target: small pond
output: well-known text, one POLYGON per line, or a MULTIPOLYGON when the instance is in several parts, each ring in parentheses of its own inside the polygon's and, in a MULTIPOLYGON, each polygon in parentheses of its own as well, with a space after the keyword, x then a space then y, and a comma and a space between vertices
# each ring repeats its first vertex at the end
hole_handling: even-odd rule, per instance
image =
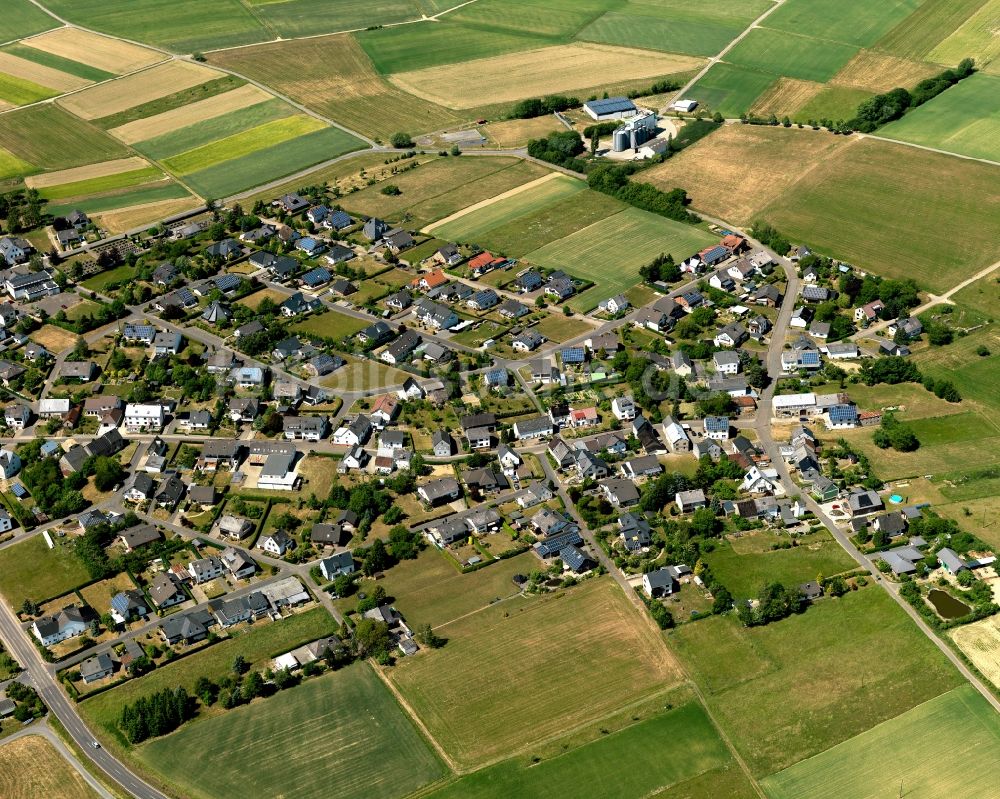
POLYGON ((932 589, 926 596, 941 617, 947 620, 951 620, 961 618, 969 614, 972 610, 969 606, 955 598, 951 594, 939 589, 932 589))

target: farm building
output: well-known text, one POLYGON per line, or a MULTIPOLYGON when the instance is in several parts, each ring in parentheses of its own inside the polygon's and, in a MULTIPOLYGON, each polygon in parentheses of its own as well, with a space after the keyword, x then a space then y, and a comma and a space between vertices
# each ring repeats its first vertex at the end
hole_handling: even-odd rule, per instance
POLYGON ((625 97, 608 98, 588 101, 583 106, 585 112, 593 119, 599 121, 628 118, 638 113, 638 109, 632 101, 625 97))

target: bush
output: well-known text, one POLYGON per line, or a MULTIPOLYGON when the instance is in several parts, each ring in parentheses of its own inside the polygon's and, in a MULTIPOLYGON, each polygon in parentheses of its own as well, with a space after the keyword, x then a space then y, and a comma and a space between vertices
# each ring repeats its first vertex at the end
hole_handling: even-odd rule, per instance
POLYGON ((409 148, 415 146, 409 134, 402 132, 398 132, 391 135, 390 142, 393 147, 399 149, 409 148))

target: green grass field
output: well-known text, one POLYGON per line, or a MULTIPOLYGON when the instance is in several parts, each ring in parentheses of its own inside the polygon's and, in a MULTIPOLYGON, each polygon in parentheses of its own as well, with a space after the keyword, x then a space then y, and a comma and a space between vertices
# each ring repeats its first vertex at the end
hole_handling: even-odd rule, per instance
POLYGON ((528 599, 512 599, 456 621, 444 629, 448 642, 444 648, 401 661, 388 675, 436 739, 461 767, 469 767, 502 757, 607 714, 676 683, 678 676, 670 655, 657 634, 609 579, 594 579, 562 593, 528 599), (595 664, 599 664, 600 690, 595 684, 595 664))
POLYGON ((513 33, 500 30, 477 28, 451 22, 453 15, 447 15, 437 25, 406 25, 357 33, 357 39, 379 73, 388 74, 465 61, 545 46, 559 40, 549 37, 542 37, 526 32, 513 33))
POLYGON ((718 112, 728 118, 738 117, 753 105, 754 101, 768 90, 777 79, 776 75, 741 68, 721 61, 713 65, 688 93, 692 96, 697 96, 702 106, 712 112, 718 112))
POLYGON ((762 783, 771 799, 818 799, 831 796, 847 799, 902 795, 919 799, 960 796, 964 799, 987 799, 996 795, 995 771, 1000 765, 1000 718, 986 700, 969 685, 962 685, 804 762, 765 779, 762 783))
POLYGON ((512 157, 491 157, 457 158, 448 157, 433 160, 345 197, 342 203, 350 210, 358 213, 396 220, 406 213, 410 215, 409 225, 417 227, 447 216, 472 204, 501 194, 547 173, 544 167, 512 157), (382 195, 382 188, 388 184, 396 185, 402 193, 394 196, 382 195))
POLYGON ((904 57, 920 59, 925 58, 944 38, 957 29, 983 5, 984 0, 926 0, 919 8, 886 33, 877 43, 878 49, 904 57))
POLYGON ((325 128, 325 124, 313 117, 302 115, 297 115, 278 119, 204 145, 192 150, 164 160, 164 164, 171 170, 182 175, 204 170, 217 164, 250 155, 258 151, 325 128))
POLYGON ((105 271, 83 281, 82 285, 90 291, 102 292, 105 287, 114 283, 119 283, 126 280, 130 280, 136 275, 136 269, 127 265, 122 265, 105 271))
POLYGON ((136 186, 160 180, 166 176, 157 168, 151 166, 143 168, 101 177, 46 187, 39 190, 39 195, 44 199, 52 201, 73 197, 79 197, 123 188, 136 186))
POLYGON ((107 72, 80 62, 66 58, 18 43, 4 47, 2 51, 29 61, 95 82, 106 80, 115 77, 113 73, 107 72))
POLYGON ((415 0, 324 0, 250 0, 250 4, 268 29, 272 29, 283 38, 289 38, 389 24, 420 17, 420 10, 415 0))
POLYGON ((715 0, 694 5, 677 0, 659 3, 637 0, 601 16, 577 35, 579 39, 623 46, 638 47, 694 55, 716 55, 753 20, 768 8, 765 0, 742 0, 728 3, 715 0))
POLYGON ((810 537, 799 546, 789 549, 770 550, 740 553, 728 542, 723 542, 713 551, 704 555, 704 560, 710 567, 714 576, 738 598, 754 598, 765 583, 777 581, 792 587, 816 578, 818 574, 829 576, 850 570, 856 564, 826 531, 810 537))
POLYGON ((1000 196, 995 191, 995 167, 888 143, 865 140, 840 149, 798 181, 776 201, 754 216, 768 220, 792 240, 803 239, 820 252, 830 253, 864 269, 873 269, 887 277, 911 277, 933 292, 947 289, 998 259, 995 248, 981 245, 979 237, 1000 214, 1000 196), (906 259, 898 256, 900 235, 908 242, 906 259), (836 225, 826 224, 831 217, 838 220, 836 225))
POLYGON ((17 177, 22 177, 37 171, 33 166, 17 157, 5 149, 0 149, 0 180, 17 177))
POLYGON ((453 241, 477 242, 495 228, 512 222, 532 219, 549 206, 585 190, 587 185, 579 180, 566 176, 560 175, 511 196, 486 205, 447 222, 433 229, 435 236, 453 241))
POLYGON ((620 5, 616 0, 544 0, 485 0, 465 6, 447 17, 451 20, 494 31, 503 31, 569 39, 605 12, 620 5))
POLYGON ((203 721, 188 724, 175 734, 147 743, 136 751, 137 758, 182 794, 193 799, 241 799, 246 796, 246 774, 252 771, 254 795, 317 798, 331 796, 331 788, 340 799, 392 799, 409 794, 443 775, 443 766, 368 664, 359 663, 267 698, 203 721))
MULTIPOLYGON (((682 706, 533 765, 524 758, 506 761, 466 776, 428 795, 429 799, 496 799, 515 796, 537 799, 559 799, 566 796, 629 799, 665 795, 660 792, 670 786, 679 786, 701 775, 710 775, 722 769, 735 769, 729 754, 703 710, 695 701, 682 706)), ((743 792, 734 785, 735 790, 717 796, 751 796, 749 782, 740 774, 743 792)))
POLYGON ((16 106, 31 104, 52 97, 57 96, 60 92, 15 76, 0 72, 0 101, 16 106))
POLYGON ((335 632, 338 626, 324 608, 318 607, 282 620, 253 627, 202 651, 157 668, 153 671, 91 698, 79 705, 82 715, 96 726, 104 730, 121 746, 125 743, 117 727, 118 715, 123 704, 133 702, 140 697, 147 696, 165 688, 183 686, 191 693, 194 684, 201 675, 217 680, 230 672, 234 658, 241 654, 253 668, 264 670, 275 656, 305 643, 335 632))
POLYGON ((974 157, 1000 161, 1000 76, 979 73, 971 76, 894 122, 880 129, 879 134, 887 137, 974 157))
POLYGON ((97 213, 167 200, 191 197, 190 193, 181 185, 173 181, 159 181, 155 183, 116 192, 85 198, 74 198, 72 202, 61 204, 50 204, 46 206, 47 213, 57 215, 65 214, 77 208, 88 213, 97 213))
POLYGON ((0 551, 0 591, 14 609, 19 608, 25 599, 40 601, 60 596, 89 581, 90 577, 85 567, 73 552, 72 547, 64 543, 62 539, 53 539, 59 542, 50 551, 40 534, 0 551))
POLYGON ((920 0, 889 0, 885 2, 871 3, 864 0, 790 0, 764 21, 765 27, 789 33, 809 34, 821 39, 863 46, 872 45, 921 6, 920 0))
POLYGON ((764 28, 753 30, 725 56, 727 63, 769 74, 822 82, 829 80, 858 52, 859 47, 798 35, 793 35, 764 28))
POLYGON ((874 95, 870 92, 855 88, 840 86, 827 86, 795 111, 789 115, 793 121, 807 122, 811 120, 829 119, 836 120, 853 119, 861 102, 874 95))
POLYGON ((125 157, 131 154, 122 145, 96 127, 75 117, 53 104, 46 104, 0 115, 0 147, 40 170, 56 170, 125 157))
POLYGON ((826 750, 961 683, 961 676, 882 589, 872 586, 838 599, 824 600, 807 609, 803 614, 759 628, 745 629, 731 616, 715 617, 680 626, 668 637, 693 678, 702 687, 713 715, 757 776, 766 776, 826 750))
POLYGON ((197 149, 245 132, 264 124, 289 117, 296 112, 292 107, 280 100, 275 99, 262 102, 207 120, 173 130, 168 133, 134 144, 135 148, 144 154, 156 159, 161 160, 197 149))
POLYGON ((337 340, 352 335, 367 326, 368 323, 361 319, 332 310, 328 310, 320 314, 311 316, 293 325, 291 330, 310 335, 315 335, 332 340, 337 340))
POLYGON ((238 0, 175 0, 165 7, 160 0, 50 0, 49 7, 60 16, 93 29, 132 40, 151 44, 180 53, 186 53, 262 41, 272 37, 249 10, 238 0))
POLYGON ((223 197, 299 171, 351 151, 362 149, 366 146, 363 142, 337 128, 327 127, 257 151, 186 175, 184 180, 204 197, 223 197))
POLYGON ((2 37, 4 41, 27 37, 56 27, 60 24, 52 17, 28 0, 7 0, 4 4, 4 24, 2 37))
POLYGON ((957 63, 964 58, 974 58, 978 68, 995 75, 1000 74, 1000 41, 997 34, 997 22, 1000 11, 1000 0, 987 0, 978 10, 950 35, 937 45, 927 56, 928 60, 951 65, 957 63))
POLYGON ((638 268, 662 253, 671 253, 677 262, 716 242, 718 238, 696 227, 673 221, 636 208, 628 208, 623 211, 526 254, 525 260, 548 268, 563 269, 575 276, 598 284, 600 296, 594 296, 590 305, 595 306, 604 297, 624 292, 638 281, 638 268))
POLYGON ((951 379, 961 390, 964 400, 963 405, 976 403, 987 417, 993 418, 1000 407, 1000 399, 996 391, 996 382, 1000 372, 1000 331, 995 324, 989 324, 964 337, 956 339, 951 345, 939 348, 932 348, 918 354, 915 359, 922 369, 934 377, 951 379), (977 354, 976 349, 981 345, 986 347, 992 354, 986 358, 977 354))

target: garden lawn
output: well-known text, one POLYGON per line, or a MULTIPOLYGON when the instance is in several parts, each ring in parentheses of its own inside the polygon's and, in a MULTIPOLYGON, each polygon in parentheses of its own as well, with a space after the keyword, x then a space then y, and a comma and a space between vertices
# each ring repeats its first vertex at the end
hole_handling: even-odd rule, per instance
POLYGON ((246 795, 246 774, 254 773, 253 792, 259 796, 292 796, 303 799, 317 799, 330 796, 333 785, 338 799, 391 799, 406 795, 443 775, 443 766, 368 664, 359 663, 207 720, 190 723, 172 735, 149 742, 136 750, 136 757, 149 768, 158 773, 182 795, 196 799, 243 799, 246 795))
POLYGON ((679 674, 659 635, 609 579, 593 579, 558 594, 501 603, 446 627, 448 642, 444 648, 401 661, 388 675, 435 738, 461 767, 472 767, 532 745, 677 683, 679 674), (441 674, 454 677, 442 681, 441 674))
POLYGON ((794 240, 804 240, 815 250, 830 254, 887 277, 912 278, 935 293, 949 288, 1000 258, 1000 249, 981 235, 1000 214, 1000 195, 996 191, 996 167, 894 144, 865 139, 842 148, 809 172, 758 215, 794 240), (900 237, 908 242, 906 258, 899 256, 900 237))
POLYGON ((1000 76, 977 73, 958 83, 899 119, 880 129, 878 135, 974 157, 1000 161, 1000 76))
POLYGON ((874 585, 837 599, 825 599, 809 607, 804 613, 758 628, 744 629, 733 615, 717 616, 680 626, 667 638, 705 694, 714 716, 756 776, 766 776, 815 755, 962 683, 961 676, 886 593, 874 585))
MULTIPOLYGON (((650 796, 662 796, 662 789, 723 769, 738 770, 703 709, 693 701, 670 711, 533 764, 525 757, 505 761, 461 778, 453 783, 428 795, 430 799, 503 799, 514 796, 536 799, 560 799, 566 796, 586 798, 614 796, 618 799, 639 799, 650 796)), ((736 797, 752 795, 748 780, 734 780, 733 790, 716 796, 736 797)))
POLYGON ((142 677, 134 679, 89 699, 79 705, 83 716, 124 746, 125 742, 117 726, 118 715, 122 706, 166 688, 184 687, 191 694, 198 678, 202 676, 215 680, 229 674, 235 657, 241 654, 254 669, 263 670, 269 666, 271 659, 300 645, 336 632, 337 625, 324 608, 318 607, 278 621, 259 624, 239 632, 234 636, 195 653, 159 667, 142 677))
POLYGON ((26 598, 39 603, 45 600, 65 594, 90 580, 90 576, 83 564, 74 553, 72 545, 59 538, 54 538, 56 545, 51 551, 45 543, 43 536, 39 534, 21 542, 0 550, 0 591, 13 609, 18 609, 26 598))
POLYGON ((715 577, 737 598, 751 598, 756 596, 764 584, 776 581, 791 587, 816 579, 819 573, 827 577, 853 569, 856 564, 826 531, 811 536, 798 547, 743 554, 738 553, 728 541, 723 541, 711 552, 705 554, 704 559, 715 577))
POLYGON ((1000 718, 990 704, 970 685, 962 685, 877 726, 819 755, 765 779, 763 785, 771 799, 816 799, 833 796, 843 799, 866 799, 877 796, 896 796, 899 791, 915 799, 960 796, 964 799, 990 799, 996 795, 995 772, 1000 766, 1000 718))
POLYGON ((90 291, 103 292, 104 288, 109 285, 133 279, 136 273, 135 268, 127 265, 122 265, 100 273, 83 281, 82 285, 90 291))

